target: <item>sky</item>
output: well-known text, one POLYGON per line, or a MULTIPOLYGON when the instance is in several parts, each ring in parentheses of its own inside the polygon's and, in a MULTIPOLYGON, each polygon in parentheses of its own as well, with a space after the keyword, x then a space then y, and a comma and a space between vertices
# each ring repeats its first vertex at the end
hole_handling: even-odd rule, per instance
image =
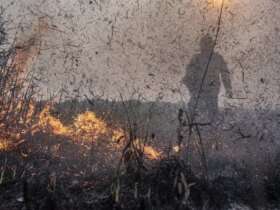
MULTIPOLYGON (((34 71, 38 78, 37 82, 39 87, 38 95, 43 98, 60 95, 66 100, 74 97, 93 96, 115 100, 119 100, 121 96, 125 99, 137 99, 149 101, 186 102, 190 99, 188 90, 181 82, 186 72, 186 67, 194 55, 199 53, 199 43, 201 38, 208 33, 214 36, 219 12, 219 0, 212 1, 206 0, 50 0, 13 0, 0 0, 1 4, 5 9, 3 16, 8 34, 8 43, 6 47, 17 37, 18 42, 25 42, 34 36, 40 45, 40 52, 29 67, 29 71, 34 71), (46 26, 47 30, 34 30, 43 21, 46 26)), ((216 51, 222 55, 228 66, 232 83, 234 99, 227 98, 222 85, 219 96, 219 106, 223 107, 232 106, 247 108, 257 107, 275 109, 279 107, 280 57, 280 2, 276 0, 226 0, 216 51)))

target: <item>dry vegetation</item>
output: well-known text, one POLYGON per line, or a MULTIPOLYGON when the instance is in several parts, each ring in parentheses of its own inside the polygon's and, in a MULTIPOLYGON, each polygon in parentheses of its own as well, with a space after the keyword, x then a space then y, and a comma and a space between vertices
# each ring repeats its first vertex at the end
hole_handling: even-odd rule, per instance
MULTIPOLYGON (((115 209, 132 210, 197 209, 213 210, 233 208, 232 204, 237 203, 245 205, 255 209, 277 206, 280 200, 280 184, 279 157, 272 160, 270 164, 257 181, 246 164, 242 165, 231 162, 227 162, 228 166, 233 170, 230 174, 211 176, 207 157, 201 135, 194 144, 198 151, 197 160, 199 167, 193 168, 190 155, 185 156, 184 137, 179 134, 175 138, 178 142, 178 146, 166 153, 150 145, 154 137, 147 135, 139 135, 137 124, 130 120, 128 112, 126 125, 110 124, 90 110, 76 115, 67 123, 55 115, 55 105, 51 101, 43 102, 37 102, 34 96, 37 87, 32 83, 32 72, 26 71, 40 51, 40 33, 49 28, 42 18, 35 27, 34 34, 25 43, 20 43, 16 40, 9 50, 1 53, 0 80, 0 209, 50 210, 90 209, 107 210, 115 209)), ((179 110, 178 119, 181 128, 187 127, 199 133, 199 126, 184 119, 184 110, 179 110)))
MULTIPOLYGON (((25 75, 25 63, 17 64, 18 53, 29 53, 33 55, 34 51, 27 48, 27 51, 17 51, 16 47, 7 53, 6 62, 1 68, 1 121, 0 182, 1 200, 0 209, 52 210, 75 209, 167 209, 232 209, 232 204, 237 203, 249 206, 253 209, 275 205, 279 202, 279 157, 272 161, 268 170, 264 170, 265 174, 259 178, 262 185, 258 184, 246 164, 242 166, 230 161, 226 164, 234 170, 230 174, 224 175, 209 176, 210 172, 201 137, 194 144, 197 149, 199 167, 195 169, 188 160, 189 156, 180 155, 184 150, 182 143, 185 138, 181 135, 177 135, 178 146, 166 154, 161 152, 147 144, 153 140, 153 136, 139 137, 136 123, 131 120, 127 111, 127 124, 123 128, 119 125, 108 123, 93 112, 87 111, 76 115, 67 123, 57 117, 55 113, 55 105, 50 102, 37 102, 33 97, 33 87, 25 75)), ((178 118, 180 127, 196 126, 196 132, 199 126, 187 123, 184 110, 179 110, 178 118)))

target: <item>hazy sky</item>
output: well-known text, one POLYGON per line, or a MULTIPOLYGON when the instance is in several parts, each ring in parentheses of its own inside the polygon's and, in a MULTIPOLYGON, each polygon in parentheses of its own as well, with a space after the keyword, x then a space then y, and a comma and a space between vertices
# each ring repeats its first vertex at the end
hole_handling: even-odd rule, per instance
MULTIPOLYGON (((88 88, 105 98, 118 98, 121 92, 127 100, 135 92, 139 92, 148 100, 156 100, 160 96, 161 100, 175 102, 183 100, 188 101, 188 91, 180 82, 185 73, 185 69, 194 54, 199 53, 199 39, 207 33, 214 35, 213 31, 216 25, 219 9, 206 0, 46 0, 34 0, 14 1, 0 0, 2 6, 11 4, 4 13, 3 17, 7 22, 6 27, 11 41, 16 32, 19 39, 27 39, 35 32, 31 30, 43 17, 48 25, 48 30, 40 34, 41 53, 34 63, 33 68, 42 79, 39 83, 41 89, 40 93, 46 97, 64 88, 64 96, 68 96, 89 94, 88 88)), ((280 2, 276 0, 227 0, 226 7, 224 11, 221 31, 216 51, 222 54, 229 67, 235 98, 243 98, 242 100, 225 98, 222 87, 220 95, 220 106, 234 105, 243 107, 262 106, 274 107, 278 105, 279 99, 280 69, 280 2)))

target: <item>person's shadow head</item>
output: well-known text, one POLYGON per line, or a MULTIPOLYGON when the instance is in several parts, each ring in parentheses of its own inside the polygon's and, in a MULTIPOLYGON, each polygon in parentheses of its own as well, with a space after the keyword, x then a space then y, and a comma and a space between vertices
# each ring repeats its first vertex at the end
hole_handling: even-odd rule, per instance
POLYGON ((205 52, 207 53, 212 51, 214 47, 215 43, 215 42, 211 36, 209 35, 211 34, 207 34, 203 36, 200 40, 200 49, 201 53, 205 53, 205 52))

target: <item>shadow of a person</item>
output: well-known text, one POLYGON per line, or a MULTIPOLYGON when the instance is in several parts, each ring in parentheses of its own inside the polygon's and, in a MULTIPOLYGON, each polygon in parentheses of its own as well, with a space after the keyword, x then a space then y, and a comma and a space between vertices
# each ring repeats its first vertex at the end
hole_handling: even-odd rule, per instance
POLYGON ((226 90, 227 97, 232 97, 232 89, 229 70, 228 71, 227 65, 223 58, 219 53, 213 52, 211 61, 208 67, 208 69, 203 85, 202 82, 203 76, 213 49, 215 43, 211 36, 208 34, 201 38, 200 43, 200 48, 201 52, 193 56, 189 64, 186 69, 186 73, 182 81, 184 85, 188 88, 190 95, 190 100, 188 104, 188 109, 191 116, 201 116, 204 120, 206 116, 206 119, 210 122, 214 120, 219 111, 218 108, 218 97, 220 89, 221 84, 220 80, 220 76, 226 90))

